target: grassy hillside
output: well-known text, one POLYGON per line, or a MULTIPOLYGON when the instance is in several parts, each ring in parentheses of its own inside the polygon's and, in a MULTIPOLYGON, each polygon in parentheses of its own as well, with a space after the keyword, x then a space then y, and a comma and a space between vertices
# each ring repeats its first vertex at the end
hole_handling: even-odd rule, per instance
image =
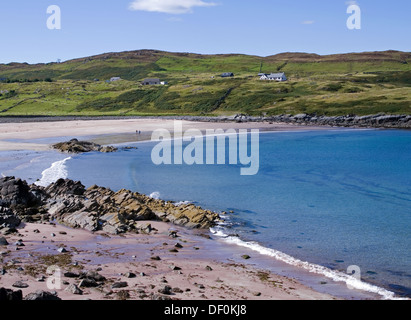
POLYGON ((222 115, 241 113, 256 115, 311 113, 331 115, 356 114, 360 115, 380 113, 399 114, 411 114, 411 53, 392 51, 323 56, 303 53, 287 53, 266 57, 239 55, 203 55, 183 53, 172 53, 150 50, 106 54, 58 63, 32 65, 13 63, 0 66, 0 116, 11 115, 222 115), (267 73, 281 71, 285 72, 290 81, 282 83, 260 81, 258 75, 260 70, 267 73), (168 86, 141 86, 140 81, 147 77, 156 77, 169 82, 168 86), (218 76, 224 72, 235 72, 235 78, 224 79, 218 76), (107 83, 106 80, 116 76, 122 77, 122 81, 107 83))

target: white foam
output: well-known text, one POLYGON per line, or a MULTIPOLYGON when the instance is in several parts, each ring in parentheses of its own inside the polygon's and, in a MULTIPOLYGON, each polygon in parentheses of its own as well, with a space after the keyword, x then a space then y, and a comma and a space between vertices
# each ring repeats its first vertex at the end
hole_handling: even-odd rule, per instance
POLYGON ((215 235, 224 239, 228 243, 233 244, 250 249, 264 255, 269 256, 293 266, 299 267, 312 273, 315 273, 326 277, 338 282, 345 282, 347 286, 354 289, 361 290, 380 295, 383 299, 390 300, 407 300, 409 299, 396 297, 394 293, 382 288, 362 281, 351 275, 338 271, 332 270, 322 266, 307 262, 302 261, 284 253, 270 248, 267 248, 255 242, 250 242, 244 241, 237 237, 229 236, 220 228, 213 228, 209 230, 215 235))
POLYGON ((156 192, 158 191, 152 193, 148 196, 154 199, 159 200, 161 196, 160 192, 156 192))
POLYGON ((187 201, 181 201, 173 204, 177 207, 185 205, 188 205, 192 203, 193 202, 187 201))
POLYGON ((34 184, 45 187, 55 182, 59 179, 64 179, 68 177, 68 173, 67 169, 66 164, 67 161, 73 159, 70 157, 63 160, 59 161, 53 163, 50 168, 47 169, 42 172, 42 178, 34 184))

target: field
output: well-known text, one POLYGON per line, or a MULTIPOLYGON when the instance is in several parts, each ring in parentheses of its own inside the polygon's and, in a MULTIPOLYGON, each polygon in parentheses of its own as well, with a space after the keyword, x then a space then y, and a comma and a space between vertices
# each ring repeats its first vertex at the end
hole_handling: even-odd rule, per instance
POLYGON ((344 115, 349 114, 364 115, 381 113, 392 114, 411 114, 411 53, 393 51, 325 56, 299 53, 281 54, 264 58, 244 55, 203 55, 143 50, 139 51, 106 54, 58 63, 32 65, 12 63, 0 66, 0 116, 52 115, 82 115, 86 116, 123 115, 233 115, 239 113, 254 115, 268 115, 305 113, 323 115, 344 115), (261 81, 257 75, 261 71, 267 73, 284 71, 290 80, 283 83, 261 81), (164 86, 141 86, 141 80, 154 77, 169 82, 164 86), (224 72, 235 72, 234 78, 222 78, 218 75, 224 72), (110 77, 121 76, 121 81, 107 82, 110 77))

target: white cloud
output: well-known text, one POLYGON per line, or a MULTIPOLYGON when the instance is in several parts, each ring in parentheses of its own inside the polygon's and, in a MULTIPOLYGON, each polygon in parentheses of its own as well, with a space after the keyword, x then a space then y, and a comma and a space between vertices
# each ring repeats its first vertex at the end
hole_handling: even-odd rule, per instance
POLYGON ((140 11, 157 12, 173 14, 179 14, 192 13, 194 7, 207 7, 216 6, 216 3, 208 2, 201 0, 135 0, 130 3, 129 10, 140 11))
POLYGON ((305 20, 307 21, 302 21, 302 24, 306 25, 310 25, 315 23, 315 21, 311 20, 305 20))

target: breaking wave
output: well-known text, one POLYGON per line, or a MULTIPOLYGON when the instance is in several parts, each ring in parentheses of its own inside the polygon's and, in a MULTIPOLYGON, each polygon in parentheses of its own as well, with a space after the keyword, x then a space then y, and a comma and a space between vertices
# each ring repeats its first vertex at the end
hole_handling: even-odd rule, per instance
POLYGON ((403 300, 403 298, 396 297, 394 293, 385 289, 362 281, 352 275, 346 274, 340 271, 336 271, 322 266, 300 260, 284 253, 270 248, 267 248, 255 242, 248 242, 243 240, 236 236, 228 236, 220 225, 215 228, 211 228, 210 230, 214 235, 222 238, 225 242, 247 248, 257 252, 263 255, 269 256, 293 266, 301 268, 310 272, 324 276, 331 279, 336 282, 344 282, 350 288, 361 290, 380 295, 384 300, 403 300))
POLYGON ((70 157, 63 160, 59 161, 53 163, 50 168, 47 169, 42 172, 42 178, 34 184, 45 187, 55 182, 59 179, 65 179, 68 177, 68 173, 66 165, 66 162, 72 159, 73 158, 70 157))

